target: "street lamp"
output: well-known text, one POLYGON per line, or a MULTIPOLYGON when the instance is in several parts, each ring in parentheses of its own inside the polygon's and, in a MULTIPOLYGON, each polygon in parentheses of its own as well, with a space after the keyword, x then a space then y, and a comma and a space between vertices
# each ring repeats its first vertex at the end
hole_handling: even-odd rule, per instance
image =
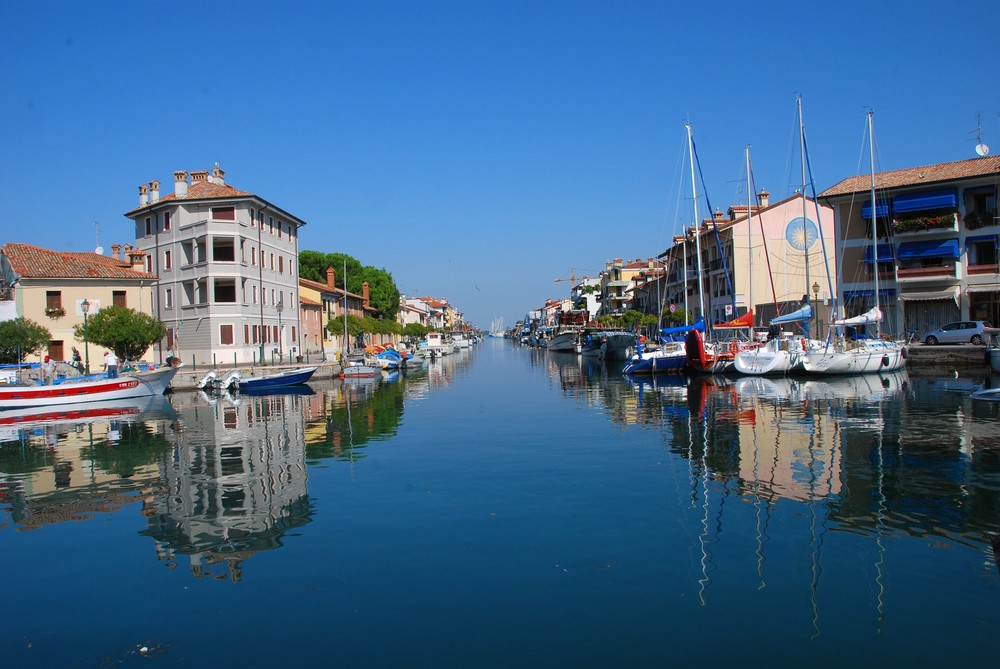
POLYGON ((816 327, 817 339, 821 336, 820 328, 819 311, 819 299, 818 295, 820 290, 820 286, 817 281, 812 284, 812 289, 815 297, 814 302, 814 308, 816 319, 816 327))
POLYGON ((279 330, 278 334, 279 356, 279 364, 283 364, 282 339, 282 335, 281 316, 283 309, 283 298, 276 304, 276 308, 278 319, 279 330))
POLYGON ((88 334, 88 315, 90 304, 87 299, 83 299, 80 305, 84 318, 84 333, 85 355, 85 374, 90 376, 89 357, 88 334))

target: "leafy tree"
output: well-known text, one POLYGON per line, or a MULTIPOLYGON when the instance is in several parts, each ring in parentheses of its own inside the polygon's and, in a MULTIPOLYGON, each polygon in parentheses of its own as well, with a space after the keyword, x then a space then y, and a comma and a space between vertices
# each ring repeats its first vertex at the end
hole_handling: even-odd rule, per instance
POLYGON ((20 317, 13 320, 0 322, 0 363, 11 364, 22 362, 26 356, 42 350, 51 339, 51 333, 47 328, 29 319, 20 317))
POLYGON ((424 338, 431 329, 418 323, 409 323, 402 327, 401 334, 406 337, 415 338, 424 338))
POLYGON ((394 320, 399 309, 399 293, 391 274, 386 270, 363 265, 354 257, 341 253, 327 253, 311 250, 302 250, 299 255, 299 273, 302 278, 322 283, 326 283, 326 271, 328 267, 335 269, 335 286, 344 290, 344 271, 346 265, 347 279, 347 291, 358 295, 362 294, 362 284, 367 281, 369 285, 369 300, 372 307, 377 310, 381 317, 394 320))
MULTIPOLYGON (((364 332, 363 319, 357 317, 351 314, 347 314, 347 328, 349 337, 354 337, 358 334, 364 332)), ((342 336, 344 332, 344 321, 342 315, 329 320, 327 326, 327 330, 332 334, 336 336, 342 336)))
POLYGON ((694 319, 693 315, 689 310, 679 309, 671 313, 668 308, 662 312, 662 321, 663 327, 672 327, 684 325, 687 323, 693 323, 694 319))
MULTIPOLYGON (((87 336, 89 341, 112 349, 121 360, 135 360, 140 358, 152 344, 166 336, 166 327, 158 320, 148 315, 126 307, 112 306, 103 308, 94 315, 89 318, 87 336)), ((82 341, 84 335, 84 328, 82 324, 74 327, 74 336, 82 341)))
POLYGON ((643 313, 633 309, 629 309, 621 316, 621 321, 625 326, 630 327, 634 326, 642 321, 643 317, 643 313))

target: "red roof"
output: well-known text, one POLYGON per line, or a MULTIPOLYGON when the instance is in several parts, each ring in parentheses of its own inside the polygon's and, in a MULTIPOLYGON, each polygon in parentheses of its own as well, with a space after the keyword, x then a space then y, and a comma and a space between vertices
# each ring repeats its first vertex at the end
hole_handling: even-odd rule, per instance
MULTIPOLYGON (((875 173, 875 186, 877 190, 918 186, 991 175, 1000 176, 1000 155, 998 155, 926 166, 914 167, 875 173)), ((871 174, 848 177, 820 194, 819 197, 830 197, 865 192, 871 190, 871 174)))
POLYGON ((126 217, 148 207, 173 201, 190 200, 227 199, 246 197, 253 197, 252 193, 240 190, 228 185, 223 185, 204 180, 192 182, 188 187, 187 194, 183 197, 179 197, 174 193, 170 193, 126 213, 126 217))
POLYGON ((7 243, 0 249, 8 258, 13 269, 24 278, 90 279, 95 278, 129 280, 157 280, 157 276, 143 271, 136 271, 126 262, 92 253, 58 252, 23 243, 7 243))

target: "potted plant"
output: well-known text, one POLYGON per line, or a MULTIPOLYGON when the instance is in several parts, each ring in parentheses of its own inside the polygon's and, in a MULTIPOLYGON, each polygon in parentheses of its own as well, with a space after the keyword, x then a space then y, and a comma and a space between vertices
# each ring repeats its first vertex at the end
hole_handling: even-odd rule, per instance
POLYGON ((61 307, 49 307, 44 310, 46 315, 52 318, 57 318, 61 317, 65 315, 65 309, 61 307))

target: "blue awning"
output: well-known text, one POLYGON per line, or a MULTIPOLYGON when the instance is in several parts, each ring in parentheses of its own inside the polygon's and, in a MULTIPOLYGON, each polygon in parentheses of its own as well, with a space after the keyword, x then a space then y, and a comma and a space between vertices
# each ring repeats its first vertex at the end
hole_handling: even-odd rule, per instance
MULTIPOLYGON (((888 218, 889 212, 888 204, 876 204, 876 213, 877 217, 883 219, 888 218)), ((865 219, 871 219, 871 204, 866 204, 862 206, 862 217, 865 219)))
MULTIPOLYGON (((878 262, 894 262, 893 246, 892 244, 878 244, 878 262)), ((872 246, 865 247, 864 261, 870 265, 872 262, 872 246)))
POLYGON ((906 260, 923 258, 944 257, 957 258, 960 254, 959 244, 957 239, 949 239, 945 240, 940 240, 900 243, 898 256, 899 260, 906 260))
POLYGON ((893 211, 897 213, 957 208, 957 191, 952 189, 938 191, 926 192, 897 196, 893 202, 893 211))
POLYGON ((966 248, 968 248, 971 244, 979 242, 993 242, 995 245, 1000 239, 1000 235, 994 234, 989 234, 987 235, 982 235, 970 236, 966 238, 966 248))
MULTIPOLYGON (((867 290, 861 290, 845 291, 844 296, 845 300, 868 298, 874 298, 874 290, 869 289, 867 290)), ((879 295, 880 299, 887 298, 895 296, 896 290, 891 288, 889 289, 879 289, 879 295)))

